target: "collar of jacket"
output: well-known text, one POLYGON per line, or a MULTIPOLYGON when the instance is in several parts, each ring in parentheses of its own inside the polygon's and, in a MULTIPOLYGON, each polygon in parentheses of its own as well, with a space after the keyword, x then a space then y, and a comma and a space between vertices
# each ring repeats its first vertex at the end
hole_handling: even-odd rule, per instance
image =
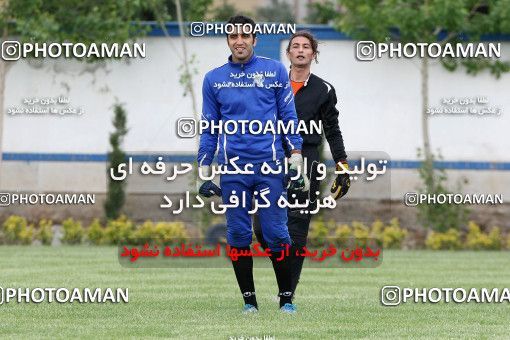
POLYGON ((252 64, 256 61, 257 57, 254 51, 252 55, 250 58, 247 62, 243 63, 237 63, 232 61, 232 55, 229 56, 228 59, 229 64, 234 67, 240 67, 244 65, 244 67, 248 66, 252 64))
MULTIPOLYGON (((304 87, 306 87, 310 78, 310 77, 312 74, 312 72, 310 72, 307 78, 304 82, 304 87)), ((291 77, 291 72, 289 69, 289 80, 293 81, 292 80, 291 77)))

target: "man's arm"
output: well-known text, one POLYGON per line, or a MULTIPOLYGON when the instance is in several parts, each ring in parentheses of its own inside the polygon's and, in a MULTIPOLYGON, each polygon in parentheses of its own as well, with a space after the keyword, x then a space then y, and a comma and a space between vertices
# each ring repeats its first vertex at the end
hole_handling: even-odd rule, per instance
MULTIPOLYGON (((298 122, 295 106, 294 97, 286 69, 283 64, 279 63, 281 68, 278 71, 278 81, 284 86, 280 88, 276 88, 276 98, 278 113, 278 119, 283 121, 286 127, 290 121, 294 121, 294 130, 297 130, 298 122)), ((301 152, 302 144, 302 138, 299 133, 290 133, 283 136, 284 142, 291 153, 301 152)))
POLYGON ((303 164, 303 159, 301 152, 303 140, 299 133, 296 133, 298 122, 295 106, 294 97, 287 72, 284 66, 280 62, 280 68, 278 74, 278 81, 284 86, 280 88, 276 88, 276 97, 278 112, 278 119, 283 121, 286 127, 292 121, 294 125, 294 130, 283 136, 287 149, 290 150, 291 156, 289 159, 289 171, 288 175, 290 179, 287 188, 294 190, 308 191, 310 187, 308 176, 304 175, 305 170, 303 164), (296 177, 299 172, 300 176, 296 179, 291 179, 296 177))
POLYGON ((220 188, 210 180, 203 180, 201 176, 209 177, 211 174, 211 165, 217 148, 218 138, 218 134, 212 132, 211 126, 211 122, 215 122, 217 126, 221 116, 220 111, 220 106, 214 95, 213 89, 210 83, 207 74, 204 79, 202 92, 203 96, 202 119, 209 121, 209 128, 200 135, 200 142, 198 154, 199 177, 197 181, 197 189, 198 193, 205 197, 210 197, 214 195, 217 195, 221 197, 222 193, 220 188))
POLYGON ((333 87, 327 84, 328 89, 327 100, 321 111, 322 119, 324 127, 325 136, 330 148, 334 160, 336 164, 347 159, 347 155, 345 151, 344 143, 338 121, 339 112, 336 108, 337 99, 335 91, 333 87))
MULTIPOLYGON (((334 89, 331 85, 326 84, 328 91, 327 101, 324 105, 324 107, 321 112, 322 116, 321 118, 324 124, 325 135, 329 145, 334 160, 336 164, 336 169, 340 170, 339 162, 343 163, 343 167, 348 168, 347 160, 343 139, 338 122, 339 111, 335 108, 337 101, 336 94, 334 89)), ((349 174, 343 173, 345 174, 339 174, 335 179, 330 189, 330 191, 334 199, 338 199, 344 196, 348 191, 350 187, 350 179, 349 174)))
POLYGON ((202 92, 203 98, 203 102, 201 120, 205 120, 209 121, 209 128, 200 135, 200 140, 197 160, 199 166, 209 166, 212 162, 217 148, 218 138, 218 134, 212 132, 211 126, 212 126, 211 122, 215 122, 216 127, 221 117, 220 110, 220 106, 216 99, 207 74, 203 82, 202 92))

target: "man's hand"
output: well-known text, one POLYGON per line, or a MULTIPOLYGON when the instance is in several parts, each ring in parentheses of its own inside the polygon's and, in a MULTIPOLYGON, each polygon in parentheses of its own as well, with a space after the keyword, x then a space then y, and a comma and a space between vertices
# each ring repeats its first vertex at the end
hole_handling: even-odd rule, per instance
POLYGON ((304 174, 303 158, 300 153, 292 153, 289 162, 290 166, 289 168, 288 175, 289 181, 287 187, 288 190, 293 190, 307 192, 310 188, 310 183, 307 175, 304 174), (296 179, 291 179, 297 176, 298 172, 299 168, 300 176, 296 179))
MULTIPOLYGON (((349 174, 345 173, 343 174, 339 174, 335 179, 331 187, 331 191, 332 195, 335 200, 340 198, 344 196, 348 191, 350 186, 350 178, 349 174)), ((342 164, 344 168, 348 170, 349 168, 348 164, 346 161, 342 161, 342 164)), ((341 166, 337 164, 336 169, 337 170, 341 170, 341 166)))
POLYGON ((222 197, 222 193, 221 188, 214 183, 210 180, 204 180, 199 177, 201 173, 203 177, 207 177, 211 176, 211 170, 210 166, 201 166, 199 169, 199 175, 197 179, 197 190, 199 194, 207 198, 211 197, 215 195, 222 197))

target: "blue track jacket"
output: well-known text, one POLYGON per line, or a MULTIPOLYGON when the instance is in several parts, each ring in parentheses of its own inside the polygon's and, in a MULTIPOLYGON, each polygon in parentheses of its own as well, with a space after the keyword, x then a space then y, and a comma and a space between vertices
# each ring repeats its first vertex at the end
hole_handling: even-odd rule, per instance
POLYGON ((212 70, 206 74, 203 83, 203 107, 201 119, 209 121, 209 129, 201 133, 198 155, 198 162, 199 166, 211 164, 218 148, 218 164, 227 164, 231 158, 239 156, 235 163, 239 165, 250 163, 255 164, 283 159, 284 155, 283 142, 291 150, 300 150, 302 145, 302 139, 299 133, 290 133, 286 135, 274 134, 270 131, 258 134, 250 134, 247 124, 244 135, 239 124, 236 134, 219 133, 211 129, 211 122, 219 124, 223 121, 257 120, 262 123, 254 125, 254 130, 259 130, 260 124, 263 131, 267 121, 272 121, 276 131, 279 119, 287 126, 289 121, 293 121, 296 129, 298 123, 293 94, 287 71, 281 62, 253 54, 247 63, 241 64, 232 62, 231 56, 227 64, 212 70))

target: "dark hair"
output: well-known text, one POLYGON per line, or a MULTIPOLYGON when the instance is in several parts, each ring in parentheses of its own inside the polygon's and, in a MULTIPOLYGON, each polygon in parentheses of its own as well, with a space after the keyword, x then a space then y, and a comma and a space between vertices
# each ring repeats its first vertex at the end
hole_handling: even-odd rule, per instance
POLYGON ((239 24, 243 25, 247 24, 251 26, 251 33, 254 39, 256 37, 255 28, 256 24, 253 19, 243 15, 235 15, 230 18, 227 22, 227 24, 239 24))
POLYGON ((317 64, 318 62, 318 58, 317 58, 319 53, 318 48, 318 41, 312 33, 306 30, 302 30, 295 32, 290 38, 286 51, 290 53, 290 49, 292 42, 292 40, 297 37, 303 37, 307 38, 310 42, 313 51, 316 55, 314 59, 317 64))

